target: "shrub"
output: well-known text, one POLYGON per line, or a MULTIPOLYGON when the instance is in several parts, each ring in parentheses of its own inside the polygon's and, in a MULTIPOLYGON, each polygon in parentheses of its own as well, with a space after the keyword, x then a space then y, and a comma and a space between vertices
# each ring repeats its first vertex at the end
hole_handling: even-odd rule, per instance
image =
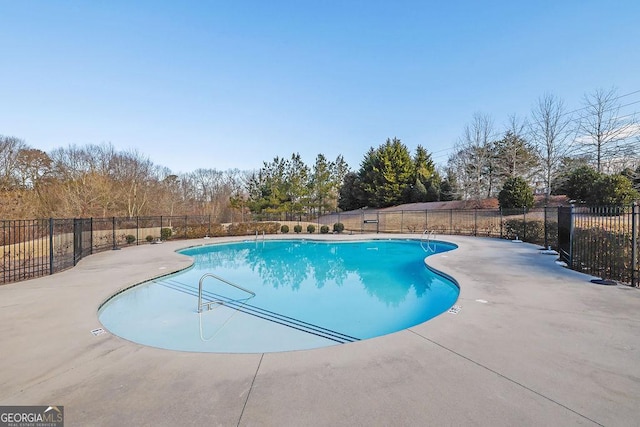
POLYGON ((311 224, 310 223, 307 227, 307 232, 311 234, 314 233, 316 228, 315 225, 311 224))
POLYGON ((595 184, 601 176, 602 174, 598 172, 590 166, 581 166, 571 172, 565 185, 566 187, 566 195, 571 199, 581 202, 586 202, 592 193, 593 193, 595 184))
POLYGON ((217 237, 224 236, 228 234, 228 230, 227 229, 224 225, 216 223, 212 224, 211 224, 209 232, 207 234, 211 237, 217 237))
POLYGON ((147 235, 145 239, 148 242, 153 242, 154 239, 153 236, 149 235, 147 235))
POLYGON ((501 209, 526 208, 531 208, 534 203, 534 197, 533 192, 525 180, 519 176, 514 178, 510 178, 506 180, 503 187, 498 196, 499 204, 501 209))
POLYGON ((595 182, 591 193, 587 198, 587 203, 593 206, 620 206, 630 204, 633 200, 638 198, 638 193, 633 187, 633 183, 626 177, 620 174, 614 175, 606 175, 602 174, 599 179, 595 182))
POLYGON ((161 229, 161 240, 166 241, 164 240, 168 240, 171 237, 172 233, 172 229, 167 227, 161 229))
POLYGON ((135 242, 136 241, 136 237, 133 235, 130 234, 126 236, 126 242, 127 244, 131 244, 135 242))
POLYGON ((584 202, 592 206, 621 206, 629 204, 634 200, 638 198, 638 192, 634 189, 632 180, 628 177, 622 174, 609 175, 599 172, 588 166, 583 166, 573 171, 569 176, 565 185, 567 196, 577 201, 584 202))
POLYGON ((341 233, 344 229, 344 224, 339 222, 333 225, 333 231, 339 233, 341 233))
POLYGON ((302 226, 300 225, 295 225, 294 228, 294 232, 296 233, 300 233, 302 230, 302 226))
POLYGON ((322 225, 320 229, 320 232, 323 234, 327 234, 329 231, 329 227, 326 225, 322 225))
POLYGON ((280 229, 281 233, 285 233, 285 234, 289 232, 289 228, 288 225, 284 224, 285 225, 282 225, 280 229))
POLYGON ((229 225, 227 229, 228 235, 234 236, 249 235, 254 235, 257 231, 259 235, 263 233, 268 234, 276 234, 280 228, 280 224, 276 222, 256 222, 252 223, 246 222, 248 223, 233 223, 229 225))

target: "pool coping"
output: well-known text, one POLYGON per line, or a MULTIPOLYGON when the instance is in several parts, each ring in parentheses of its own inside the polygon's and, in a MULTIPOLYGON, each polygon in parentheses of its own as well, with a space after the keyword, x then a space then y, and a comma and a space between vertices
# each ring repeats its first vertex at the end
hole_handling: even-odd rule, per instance
MULTIPOLYGON (((390 332, 385 332, 374 335, 364 336, 365 333, 372 333, 369 329, 357 331, 351 330, 346 334, 347 326, 341 327, 335 324, 327 325, 327 318, 313 320, 305 317, 298 311, 298 315, 291 312, 282 311, 266 306, 262 303, 251 301, 247 307, 249 311, 243 310, 242 306, 232 315, 233 321, 227 325, 225 313, 214 317, 221 323, 214 323, 206 324, 206 315, 200 319, 200 337, 195 343, 191 341, 180 341, 180 344, 175 344, 175 340, 170 343, 160 337, 147 340, 140 336, 140 327, 136 328, 137 335, 128 331, 128 326, 120 324, 119 318, 112 324, 113 319, 105 320, 103 310, 108 303, 119 296, 132 290, 139 286, 154 284, 160 287, 163 278, 169 278, 177 282, 167 286, 172 289, 167 292, 175 292, 175 286, 185 289, 185 279, 180 277, 180 273, 189 271, 193 267, 199 268, 194 264, 176 273, 174 272, 156 277, 152 280, 132 285, 119 290, 102 302, 98 308, 98 317, 105 331, 137 343, 158 348, 182 351, 225 353, 267 353, 313 349, 369 339, 406 329, 425 322, 432 318, 440 315, 450 309, 456 302, 459 292, 459 284, 450 276, 428 265, 426 257, 435 253, 435 249, 429 250, 422 246, 423 252, 418 253, 417 258, 414 253, 414 260, 419 259, 417 266, 425 267, 433 277, 440 277, 442 281, 440 285, 456 293, 447 294, 448 298, 446 304, 439 303, 437 312, 431 311, 423 313, 437 293, 426 292, 423 299, 419 299, 423 320, 415 321, 410 325, 406 324, 390 332), (224 336, 236 341, 234 334, 249 328, 250 334, 256 341, 262 343, 257 346, 251 345, 245 351, 220 348, 220 345, 216 346, 216 350, 211 349, 208 339, 203 338, 202 331, 205 327, 210 330, 216 330, 222 334, 215 333, 217 340, 225 340, 224 336), (287 343, 283 346, 275 344, 273 339, 267 340, 262 340, 262 335, 268 330, 287 343), (260 324, 264 325, 264 329, 260 330, 260 324), (225 325, 223 331, 219 324, 225 325), (424 263, 420 262, 420 258, 424 258, 424 263), (269 310, 277 310, 276 314, 269 310), (239 330, 232 326, 238 326, 239 330)), ((292 245, 297 242, 326 244, 337 243, 346 244, 362 242, 378 242, 382 244, 390 242, 410 243, 415 250, 422 239, 418 238, 391 239, 387 238, 353 239, 342 239, 338 242, 334 239, 316 239, 312 237, 298 238, 288 238, 284 235, 279 235, 277 239, 266 239, 266 242, 284 242, 292 245)), ((184 322, 192 318, 195 312, 195 305, 191 306, 192 297, 198 295, 198 279, 202 274, 214 272, 210 266, 208 271, 201 271, 197 277, 189 277, 193 287, 188 289, 192 292, 187 298, 191 309, 187 311, 171 312, 164 318, 155 318, 150 327, 157 332, 158 327, 166 322, 178 322, 183 328, 187 326, 184 322)), ((192 245, 176 250, 181 255, 192 256, 201 249, 214 246, 243 245, 242 248, 250 248, 257 247, 253 241, 245 239, 240 241, 227 242, 223 241, 209 241, 202 244, 192 245)), ((154 310, 161 301, 153 299, 144 304, 144 318, 139 321, 144 322, 149 317, 148 308, 154 310)), ((457 245, 438 240, 440 252, 447 252, 457 249, 457 245)), ((376 322, 376 316, 359 316, 353 319, 360 323, 372 321, 376 322)), ((186 333, 184 329, 172 329, 171 337, 175 338, 186 333)), ((377 303, 389 305, 389 302, 381 301, 378 296, 368 295, 377 303)), ((336 309, 329 304, 328 311, 322 311, 322 316, 327 316, 327 313, 334 313, 336 309)), ((246 285, 251 282, 235 279, 231 279, 234 283, 246 285)), ((284 286, 294 285, 294 283, 285 282, 273 286, 277 288, 284 286)), ((351 285, 360 286, 359 280, 365 280, 358 277, 355 282, 351 279, 351 285)), ((166 294, 162 294, 162 301, 171 301, 166 294)), ((239 286, 239 289, 256 295, 255 293, 239 286)), ((378 324, 378 330, 383 327, 387 329, 385 324, 378 324)), ((344 287, 348 283, 340 283, 338 289, 344 287)), ((223 278, 216 277, 222 280, 231 278, 225 274, 223 278)), ((297 291, 290 296, 298 299, 297 291)), ((256 285, 256 278, 248 279, 256 285)), ((260 288, 252 288, 256 292, 261 293, 260 288)), ((326 289, 328 284, 322 284, 322 290, 326 289)), ((135 323, 137 320, 131 319, 127 323, 135 323)), ((293 305, 296 301, 289 301, 288 305, 293 305)), ((193 325, 189 322, 188 326, 190 331, 193 325)), ((130 309, 135 318, 134 309, 130 309)), ((233 283, 227 281, 230 285, 237 286, 233 283)), ((314 278, 313 274, 306 277, 314 278)), ((234 304, 232 304, 230 310, 233 310, 234 304)), ((386 285, 382 281, 379 285, 386 285)), ((258 283, 261 277, 257 276, 258 283)), ((207 300, 206 295, 202 299, 207 300)), ((208 311, 204 310, 203 315, 208 311)), ((196 339, 197 335, 191 338, 196 339)), ((120 312, 124 308, 119 308, 120 312)))
MULTIPOLYGON (((460 287, 458 314, 445 313, 423 324, 393 334, 339 346, 279 353, 245 354, 188 353, 141 346, 107 333, 95 336, 89 332, 100 327, 97 317, 98 306, 114 293, 142 281, 190 267, 190 259, 174 251, 182 248, 214 242, 247 240, 243 238, 177 241, 101 253, 82 260, 76 267, 59 274, 0 287, 0 354, 4 355, 0 377, 0 405, 64 405, 67 425, 157 424, 162 425, 440 425, 444 424, 479 425, 630 425, 640 418, 637 397, 640 393, 640 291, 622 286, 602 286, 588 282, 592 277, 557 266, 553 256, 543 255, 536 245, 479 237, 440 236, 436 239, 458 244, 458 249, 427 258, 428 266, 454 278, 460 287)), ((316 239, 420 238, 416 234, 379 235, 315 235, 316 239)), ((296 239, 294 234, 276 238, 296 239)))

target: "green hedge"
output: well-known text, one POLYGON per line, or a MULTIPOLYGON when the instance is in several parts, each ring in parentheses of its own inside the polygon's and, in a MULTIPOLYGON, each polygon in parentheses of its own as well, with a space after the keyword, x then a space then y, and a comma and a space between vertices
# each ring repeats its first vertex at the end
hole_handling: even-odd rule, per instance
POLYGON ((276 222, 257 222, 255 223, 234 223, 229 225, 227 229, 227 235, 233 236, 248 235, 256 234, 256 230, 260 234, 264 233, 267 234, 276 234, 280 228, 280 224, 276 222))

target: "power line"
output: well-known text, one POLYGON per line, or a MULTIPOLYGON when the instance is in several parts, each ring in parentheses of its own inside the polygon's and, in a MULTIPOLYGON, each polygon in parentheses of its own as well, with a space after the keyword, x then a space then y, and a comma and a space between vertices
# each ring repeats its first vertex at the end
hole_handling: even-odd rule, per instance
MULTIPOLYGON (((640 90, 636 90, 631 92, 630 92, 616 97, 611 99, 610 101, 614 101, 619 99, 625 97, 638 93, 640 93, 640 90)), ((582 107, 562 114, 563 115, 573 114, 574 113, 588 108, 591 107, 587 105, 587 106, 582 107)), ((640 102, 640 101, 637 101, 631 104, 627 104, 630 105, 640 102)), ((626 106, 628 105, 623 106, 619 106, 618 108, 622 108, 626 106)))

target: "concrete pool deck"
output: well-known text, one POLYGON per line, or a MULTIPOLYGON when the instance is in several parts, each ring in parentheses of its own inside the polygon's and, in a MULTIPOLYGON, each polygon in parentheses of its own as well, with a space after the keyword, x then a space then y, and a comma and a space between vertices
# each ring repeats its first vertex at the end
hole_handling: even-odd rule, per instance
MULTIPOLYGON (((604 286, 590 283, 588 276, 557 266, 554 256, 541 254, 537 246, 495 239, 452 236, 437 237, 460 245, 457 250, 429 257, 428 264, 454 277, 461 287, 458 314, 445 313, 423 324, 390 335, 354 343, 305 351, 257 354, 188 353, 146 347, 107 333, 95 336, 89 331, 101 327, 96 314, 100 304, 120 289, 191 265, 190 259, 173 251, 184 247, 233 239, 178 241, 100 253, 83 259, 75 268, 54 275, 0 287, 0 405, 64 405, 66 426, 115 425, 243 425, 291 426, 488 425, 495 426, 556 425, 638 425, 640 418, 640 290, 624 286, 604 286)), ((361 236, 318 236, 329 239, 417 237, 413 235, 365 235, 361 236)))

